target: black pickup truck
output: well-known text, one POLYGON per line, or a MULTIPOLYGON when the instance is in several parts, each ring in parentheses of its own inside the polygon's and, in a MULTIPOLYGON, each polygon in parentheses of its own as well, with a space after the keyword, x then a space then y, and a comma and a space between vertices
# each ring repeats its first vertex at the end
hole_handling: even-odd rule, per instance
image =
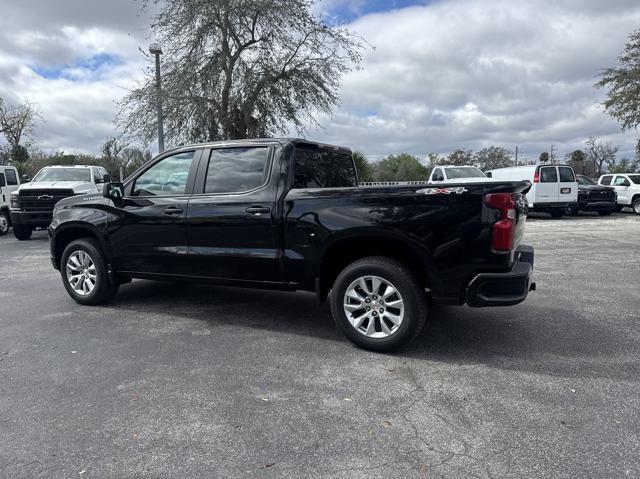
POLYGON ((524 195, 530 187, 529 182, 488 182, 432 186, 359 187, 350 150, 300 139, 258 139, 185 146, 164 153, 143 166, 124 183, 106 183, 103 192, 65 199, 57 203, 49 230, 52 262, 71 297, 81 304, 99 304, 112 298, 120 286, 134 278, 207 282, 240 286, 315 292, 321 302, 329 296, 335 321, 350 340, 364 348, 381 351, 393 350, 413 339, 424 325, 429 303, 475 306, 507 306, 522 302, 535 285, 532 281, 533 249, 520 244, 527 211, 524 195))

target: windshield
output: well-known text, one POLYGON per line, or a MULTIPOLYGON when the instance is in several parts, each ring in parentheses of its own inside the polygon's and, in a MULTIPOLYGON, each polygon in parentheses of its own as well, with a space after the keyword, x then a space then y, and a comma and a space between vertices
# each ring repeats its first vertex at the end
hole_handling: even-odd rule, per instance
POLYGON ((473 167, 456 167, 445 169, 446 175, 448 179, 469 178, 486 178, 486 176, 480 169, 473 167))
POLYGON ((89 168, 44 168, 34 177, 32 181, 74 181, 91 182, 91 173, 89 168))
POLYGON ((577 178, 577 182, 581 185, 595 185, 596 183, 589 178, 585 176, 578 175, 576 178, 577 178))
POLYGON ((640 184, 640 174, 635 174, 637 175, 628 175, 628 178, 635 184, 640 184))

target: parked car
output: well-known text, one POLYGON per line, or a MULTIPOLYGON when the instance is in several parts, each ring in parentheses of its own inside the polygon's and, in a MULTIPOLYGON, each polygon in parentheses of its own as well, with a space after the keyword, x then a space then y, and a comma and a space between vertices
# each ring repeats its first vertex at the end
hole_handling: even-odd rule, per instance
POLYGON ((64 199, 57 203, 49 230, 52 265, 60 271, 65 290, 78 303, 89 305, 103 303, 114 296, 120 285, 136 278, 209 282, 229 285, 315 292, 321 302, 330 295, 332 314, 346 336, 361 347, 381 351, 393 350, 414 338, 424 325, 430 297, 434 303, 479 306, 507 306, 522 302, 532 288, 533 248, 520 244, 526 219, 528 182, 462 183, 445 187, 358 187, 355 165, 348 149, 295 139, 266 139, 233 141, 181 147, 159 155, 129 177, 125 183, 108 183, 101 195, 91 194, 64 199))
POLYGON ((520 166, 496 169, 486 172, 487 177, 497 180, 527 180, 532 182, 532 187, 526 195, 529 209, 536 212, 545 212, 556 218, 562 217, 566 211, 578 208, 578 186, 573 169, 566 165, 534 165, 530 166, 520 166))
POLYGON ((432 171, 429 178, 429 183, 439 183, 443 184, 448 183, 457 183, 462 181, 469 182, 487 181, 487 177, 479 168, 472 166, 451 166, 447 165, 435 167, 432 171))
POLYGON ((571 215, 577 215, 579 211, 597 211, 600 215, 605 216, 609 215, 617 209, 617 194, 614 188, 599 185, 585 175, 576 175, 576 179, 578 183, 578 206, 570 209, 571 215))
POLYGON ((9 203, 11 193, 17 189, 20 184, 18 172, 13 166, 4 166, 0 165, 0 236, 7 234, 11 226, 10 207, 9 203))
POLYGON ((617 194, 617 199, 618 211, 625 207, 631 207, 636 214, 640 215, 640 173, 628 173, 626 174, 609 174, 603 175, 598 179, 598 184, 603 185, 609 185, 615 189, 617 194))
POLYGON ((41 169, 30 182, 24 183, 11 194, 10 207, 10 213, 15 237, 19 240, 29 240, 35 228, 46 228, 50 224, 55 204, 61 199, 80 194, 101 192, 102 184, 111 180, 105 168, 85 165, 74 165, 72 166, 51 166, 41 169))

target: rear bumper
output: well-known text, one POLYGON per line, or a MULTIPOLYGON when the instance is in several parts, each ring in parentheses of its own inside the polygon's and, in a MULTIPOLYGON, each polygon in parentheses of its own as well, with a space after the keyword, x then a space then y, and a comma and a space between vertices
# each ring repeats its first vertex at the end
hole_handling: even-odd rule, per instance
POLYGON ((476 275, 468 285, 466 293, 466 303, 470 306, 474 307, 497 306, 508 306, 517 304, 525 300, 529 291, 536 289, 533 279, 534 251, 532 247, 524 245, 516 249, 516 261, 510 271, 493 273, 481 273, 476 275))
POLYGON ((21 225, 28 225, 28 226, 45 228, 51 223, 53 215, 52 211, 33 211, 11 210, 10 212, 12 224, 21 225))

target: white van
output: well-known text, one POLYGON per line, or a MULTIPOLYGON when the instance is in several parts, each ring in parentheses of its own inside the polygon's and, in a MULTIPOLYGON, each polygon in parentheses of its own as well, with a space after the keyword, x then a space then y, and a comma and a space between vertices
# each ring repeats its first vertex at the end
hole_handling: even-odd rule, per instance
POLYGON ((474 166, 461 166, 446 165, 433 168, 428 182, 443 184, 449 183, 476 182, 487 181, 486 175, 478 168, 474 166))
POLYGON ((532 165, 503 168, 492 170, 484 173, 490 178, 497 180, 527 180, 532 183, 532 187, 526 196, 530 211, 550 213, 553 217, 562 217, 569 208, 578 208, 578 186, 573 168, 566 165, 532 165))
POLYGON ((8 231, 11 225, 10 212, 10 201, 11 193, 17 189, 20 183, 17 169, 11 166, 4 166, 0 165, 0 236, 5 235, 8 231))

